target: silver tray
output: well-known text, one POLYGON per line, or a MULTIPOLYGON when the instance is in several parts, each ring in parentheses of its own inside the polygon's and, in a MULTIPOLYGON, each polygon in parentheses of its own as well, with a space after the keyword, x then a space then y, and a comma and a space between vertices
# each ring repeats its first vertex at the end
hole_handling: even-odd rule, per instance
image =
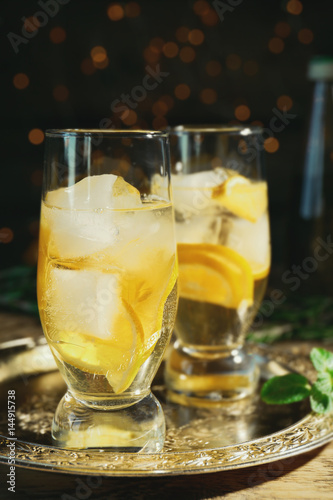
MULTIPOLYGON (((318 415, 311 412, 307 402, 281 406, 266 405, 260 401, 259 392, 252 398, 213 409, 198 409, 177 405, 167 401, 163 378, 162 367, 154 382, 153 391, 163 404, 167 426, 167 435, 163 452, 156 454, 132 453, 116 453, 105 450, 66 450, 54 447, 51 440, 50 429, 54 411, 66 387, 56 368, 51 353, 42 338, 36 342, 20 340, 17 345, 6 344, 0 347, 0 463, 8 463, 9 449, 7 402, 8 390, 15 390, 16 398, 15 463, 19 466, 38 470, 59 471, 71 474, 82 474, 112 476, 149 476, 203 473, 247 467, 266 463, 303 453, 320 446, 333 439, 333 415, 318 415)), ((311 379, 314 375, 308 360, 308 352, 296 352, 287 355, 285 349, 281 352, 262 346, 251 347, 260 364, 262 381, 273 375, 296 371, 311 379)))

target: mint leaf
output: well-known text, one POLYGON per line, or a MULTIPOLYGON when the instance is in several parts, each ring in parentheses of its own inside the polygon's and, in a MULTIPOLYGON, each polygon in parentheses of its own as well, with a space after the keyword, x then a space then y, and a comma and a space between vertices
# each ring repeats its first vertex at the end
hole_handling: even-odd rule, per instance
POLYGON ((310 358, 315 368, 318 372, 322 372, 327 371, 332 373, 333 375, 333 353, 330 352, 322 348, 313 348, 310 354, 310 358))
POLYGON ((306 377, 295 373, 291 373, 286 375, 274 377, 265 382, 261 391, 261 397, 263 401, 269 404, 287 404, 300 401, 310 395, 311 387, 306 377))
POLYGON ((318 376, 318 380, 312 387, 310 398, 310 402, 312 410, 317 413, 327 413, 333 410, 333 397, 332 385, 330 393, 326 393, 321 390, 323 386, 326 388, 326 382, 322 383, 318 376))

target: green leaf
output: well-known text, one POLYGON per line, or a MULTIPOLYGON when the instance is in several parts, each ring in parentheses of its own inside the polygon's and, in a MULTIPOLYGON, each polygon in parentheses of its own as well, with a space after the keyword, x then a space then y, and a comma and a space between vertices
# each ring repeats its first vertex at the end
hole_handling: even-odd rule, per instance
POLYGON ((332 399, 333 394, 330 395, 322 392, 319 384, 318 386, 317 381, 312 387, 310 398, 310 402, 312 410, 317 413, 327 413, 333 410, 333 397, 332 399))
POLYGON ((330 373, 326 372, 320 372, 314 385, 312 386, 315 387, 320 392, 329 396, 333 395, 332 379, 330 373))
POLYGON ((310 395, 311 387, 306 377, 295 373, 274 377, 265 382, 261 391, 261 397, 263 401, 269 404, 286 404, 300 401, 310 395))
POLYGON ((322 348, 313 348, 310 354, 310 358, 315 368, 318 372, 322 372, 330 370, 333 370, 333 353, 330 352, 322 348))

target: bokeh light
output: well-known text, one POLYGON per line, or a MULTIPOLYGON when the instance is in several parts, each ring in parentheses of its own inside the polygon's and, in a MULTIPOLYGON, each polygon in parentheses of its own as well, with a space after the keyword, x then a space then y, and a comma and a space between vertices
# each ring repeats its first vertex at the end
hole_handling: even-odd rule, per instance
POLYGON ((35 128, 29 131, 28 138, 31 143, 35 145, 40 145, 44 140, 44 133, 41 129, 35 128))
POLYGON ((40 23, 37 17, 31 16, 30 16, 24 20, 24 28, 28 33, 32 33, 39 29, 40 25, 40 23))
POLYGON ((121 118, 123 122, 124 123, 129 126, 133 125, 136 123, 138 116, 137 118, 137 113, 133 110, 128 110, 128 112, 125 117, 121 117, 121 118))
POLYGON ((241 105, 237 106, 234 113, 236 118, 240 121, 245 121, 249 119, 251 113, 249 107, 246 105, 241 105))
POLYGON ((59 102, 63 102, 67 100, 69 96, 69 92, 68 88, 64 85, 57 85, 53 90, 53 96, 55 100, 59 102))
POLYGON ((304 44, 308 44, 312 43, 314 36, 312 30, 305 28, 299 31, 297 36, 299 41, 304 44))
POLYGON ((193 45, 200 45, 203 43, 205 36, 204 38, 204 33, 199 29, 194 29, 189 32, 188 38, 189 42, 193 45))
POLYGON ((216 11, 210 8, 208 9, 210 10, 204 11, 201 15, 201 22, 207 26, 215 26, 220 20, 216 11))
POLYGON ((186 84, 180 84, 176 86, 174 92, 176 97, 181 100, 185 100, 189 97, 191 92, 190 87, 186 84))
POLYGON ((242 63, 242 61, 239 55, 235 54, 231 54, 227 56, 226 61, 226 65, 228 69, 232 70, 236 70, 240 68, 242 63))
POLYGON ((291 109, 293 105, 293 102, 291 98, 287 95, 281 95, 277 100, 277 106, 280 110, 285 111, 283 110, 287 111, 291 109))
POLYGON ((248 76, 254 76, 258 71, 259 67, 257 62, 253 60, 250 60, 245 62, 243 67, 244 73, 248 76))
POLYGON ((205 14, 210 11, 210 6, 207 1, 203 0, 198 0, 194 3, 193 8, 194 12, 198 15, 201 16, 205 14))
POLYGON ((175 35, 177 40, 182 43, 186 43, 188 40, 188 36, 190 31, 188 27, 182 26, 183 27, 179 27, 176 31, 176 33, 175 35))
POLYGON ((200 92, 200 100, 205 104, 212 104, 216 102, 217 98, 217 93, 214 89, 208 88, 204 89, 200 92))
POLYGON ((287 38, 290 34, 291 32, 291 28, 289 24, 285 22, 278 22, 275 26, 274 30, 276 35, 279 37, 283 38, 287 38))
POLYGON ((139 16, 141 12, 141 8, 139 4, 136 2, 130 2, 127 4, 125 4, 125 12, 126 16, 130 18, 134 18, 139 16))
POLYGON ((63 28, 58 26, 51 29, 49 36, 52 43, 59 44, 65 41, 66 37, 66 32, 63 28))
POLYGON ((179 51, 178 45, 174 42, 168 42, 164 44, 163 48, 163 52, 165 56, 169 58, 173 58, 176 57, 179 51))
POLYGON ((164 116, 168 111, 168 107, 167 103, 161 100, 159 100, 155 102, 152 107, 152 111, 155 116, 164 116))
POLYGON ((105 48, 101 46, 96 46, 90 51, 91 57, 94 63, 102 63, 107 58, 107 54, 105 48))
POLYGON ((220 62, 213 60, 207 63, 205 68, 208 75, 213 77, 217 76, 221 73, 222 69, 220 62))
POLYGON ((13 239, 14 235, 13 230, 7 227, 2 227, 0 230, 0 243, 4 243, 5 244, 10 243, 13 239))
POLYGON ((168 109, 169 110, 173 108, 174 106, 174 99, 169 95, 164 95, 160 97, 159 101, 161 101, 165 103, 167 105, 168 109))
POLYGON ((179 56, 182 62, 183 61, 185 63, 189 63, 193 61, 195 59, 196 55, 195 50, 191 47, 183 47, 180 51, 179 56))
POLYGON ((115 21, 117 21, 122 20, 125 14, 123 7, 119 4, 112 4, 108 7, 107 12, 107 14, 110 20, 115 21))
POLYGON ((16 88, 20 90, 25 89, 29 84, 29 78, 26 74, 22 73, 17 73, 13 78, 13 83, 15 87, 16 88))
POLYGON ((302 3, 298 0, 289 0, 286 6, 287 12, 294 15, 298 15, 302 12, 303 8, 303 7, 302 3))
POLYGON ((282 52, 284 48, 284 42, 281 38, 275 37, 274 37, 269 40, 269 42, 268 47, 270 52, 275 53, 273 54, 278 54, 282 52))
POLYGON ((155 130, 160 130, 165 128, 166 126, 167 128, 168 123, 167 119, 163 116, 159 116, 155 118, 154 119, 152 123, 155 130))
POLYGON ((279 140, 274 137, 268 137, 264 142, 264 148, 266 152, 271 153, 275 153, 279 148, 279 140))
POLYGON ((93 63, 91 58, 89 57, 87 58, 85 58, 81 63, 80 68, 82 73, 86 75, 91 75, 96 72, 96 68, 93 63))

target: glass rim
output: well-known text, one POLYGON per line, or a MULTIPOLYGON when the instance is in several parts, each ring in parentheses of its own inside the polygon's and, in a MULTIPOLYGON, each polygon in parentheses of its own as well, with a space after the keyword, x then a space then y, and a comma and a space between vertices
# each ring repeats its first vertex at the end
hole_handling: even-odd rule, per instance
POLYGON ((145 137, 149 139, 152 138, 167 138, 169 134, 165 131, 147 130, 135 129, 48 129, 44 132, 46 137, 72 137, 70 136, 79 137, 84 137, 98 135, 102 134, 103 135, 111 137, 136 138, 141 138, 145 137))
POLYGON ((238 135, 242 136, 255 135, 261 134, 263 131, 263 127, 259 126, 249 125, 200 125, 179 125, 166 128, 169 134, 177 135, 184 134, 201 133, 203 134, 208 133, 238 135))

